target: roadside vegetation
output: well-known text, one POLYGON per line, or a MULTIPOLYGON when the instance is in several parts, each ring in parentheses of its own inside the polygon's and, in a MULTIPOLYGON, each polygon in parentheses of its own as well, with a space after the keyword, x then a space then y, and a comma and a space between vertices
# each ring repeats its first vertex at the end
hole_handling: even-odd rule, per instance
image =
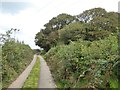
POLYGON ((27 89, 25 88, 30 88, 28 89, 32 88, 37 89, 39 84, 40 68, 40 59, 41 58, 37 57, 36 62, 33 68, 25 82, 22 88, 22 90, 27 89))
POLYGON ((0 45, 0 90, 2 89, 2 47, 0 45))
POLYGON ((110 36, 104 40, 89 42, 81 40, 76 42, 71 43, 68 45, 64 45, 55 47, 51 49, 47 52, 45 56, 49 66, 50 66, 54 79, 58 87, 60 88, 64 87, 65 88, 73 87, 74 88, 96 88, 103 87, 101 88, 109 87, 114 88, 118 87, 117 70, 116 66, 114 65, 118 63, 117 56, 117 49, 118 47, 117 40, 116 36, 110 36), (109 86, 106 86, 107 85, 109 86))
POLYGON ((46 53, 44 56, 47 61, 48 64, 52 73, 54 79, 58 87, 63 88, 118 88, 119 83, 118 81, 119 73, 120 71, 118 70, 120 63, 119 59, 120 59, 118 54, 120 50, 118 50, 118 41, 119 43, 118 36, 119 29, 118 24, 118 13, 116 12, 107 12, 105 9, 101 8, 92 8, 94 9, 87 10, 80 14, 75 16, 69 15, 64 13, 52 18, 49 22, 43 26, 46 27, 36 34, 35 41, 35 43, 46 51, 46 53))
POLYGON ((2 48, 2 88, 7 88, 21 73, 29 64, 32 61, 33 57, 33 52, 31 48, 30 49, 29 45, 27 45, 22 42, 17 41, 13 38, 11 38, 11 33, 12 35, 13 30, 9 30, 5 33, 7 34, 0 34, 0 41, 1 41, 0 45, 2 48))

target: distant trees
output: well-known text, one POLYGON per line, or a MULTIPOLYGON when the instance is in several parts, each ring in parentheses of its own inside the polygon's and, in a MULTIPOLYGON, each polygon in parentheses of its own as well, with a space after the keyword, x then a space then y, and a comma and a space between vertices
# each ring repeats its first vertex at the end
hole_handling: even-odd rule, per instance
POLYGON ((93 19, 97 17, 101 17, 106 16, 104 15, 108 12, 104 9, 102 8, 94 8, 92 9, 84 11, 82 14, 77 15, 77 17, 79 20, 80 21, 85 22, 83 23, 87 23, 93 19))
POLYGON ((45 27, 45 29, 41 29, 41 31, 36 34, 35 41, 36 45, 37 45, 43 48, 47 51, 51 48, 51 47, 56 45, 59 37, 58 32, 59 29, 63 29, 62 28, 70 23, 77 21, 79 20, 74 17, 76 16, 72 16, 67 14, 62 14, 58 15, 58 16, 51 19, 48 23, 44 25, 45 27))
POLYGON ((55 46, 59 44, 69 44, 70 41, 76 41, 81 38, 81 39, 91 41, 103 39, 106 37, 108 37, 111 33, 115 33, 117 32, 118 22, 118 13, 114 12, 108 12, 104 9, 100 8, 92 8, 94 9, 87 10, 83 12, 83 13, 76 16, 72 16, 67 14, 61 14, 56 17, 52 18, 48 23, 44 25, 45 27, 45 29, 41 29, 41 31, 36 34, 35 41, 36 45, 37 45, 45 49, 45 51, 48 51, 50 48, 55 46))
POLYGON ((48 23, 43 26, 45 26, 45 30, 43 30, 44 35, 45 34, 49 34, 49 33, 62 28, 66 25, 70 24, 69 23, 77 21, 78 20, 74 17, 76 16, 72 16, 67 14, 59 14, 58 16, 51 19, 48 23))

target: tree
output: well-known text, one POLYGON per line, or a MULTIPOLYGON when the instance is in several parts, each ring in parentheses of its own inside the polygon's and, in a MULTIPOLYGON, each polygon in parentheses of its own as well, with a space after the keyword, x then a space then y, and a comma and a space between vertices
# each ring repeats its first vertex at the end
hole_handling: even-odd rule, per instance
POLYGON ((12 30, 8 30, 7 32, 6 30, 6 34, 0 34, 0 45, 4 44, 7 40, 8 41, 12 40, 11 35, 12 34, 12 30))
POLYGON ((53 17, 49 22, 44 25, 45 27, 44 29, 40 29, 42 30, 36 34, 35 41, 36 45, 45 49, 45 51, 48 51, 50 48, 55 46, 62 42, 62 44, 69 44, 70 41, 77 41, 78 39, 82 39, 91 41, 103 39, 113 33, 115 33, 117 32, 118 22, 118 13, 114 12, 107 12, 105 9, 101 8, 94 8, 92 9, 84 11, 82 14, 76 16, 72 16, 67 14, 60 14, 56 17, 53 17))
POLYGON ((94 17, 91 21, 88 22, 88 26, 86 28, 87 32, 86 30, 86 36, 85 40, 90 40, 91 41, 96 40, 103 39, 113 33, 116 33, 117 31, 116 27, 118 27, 118 13, 112 12, 107 12, 103 15, 105 16, 98 16, 94 17))
POLYGON ((76 41, 81 38, 82 39, 84 39, 85 35, 85 32, 86 24, 79 22, 74 22, 76 23, 72 23, 66 26, 60 30, 59 31, 59 35, 61 42, 63 42, 65 44, 69 44, 71 40, 72 41, 76 41))
POLYGON ((45 30, 42 32, 45 34, 49 34, 49 33, 62 28, 66 25, 67 25, 72 22, 78 21, 75 16, 73 16, 66 14, 60 14, 56 17, 53 17, 48 23, 43 26, 45 26, 45 30))
POLYGON ((79 20, 84 22, 87 23, 93 19, 98 16, 101 17, 102 17, 106 14, 106 10, 102 8, 92 8, 94 9, 87 10, 82 13, 83 14, 77 15, 77 17, 79 20))
POLYGON ((45 27, 45 29, 41 29, 41 31, 37 33, 35 37, 35 41, 36 45, 40 46, 40 47, 45 49, 45 51, 48 51, 51 47, 56 46, 59 38, 58 30, 63 28, 65 26, 73 22, 79 21, 76 19, 76 17, 66 14, 61 14, 59 15, 58 16, 51 19, 48 23, 44 25, 45 27))
POLYGON ((4 44, 6 41, 15 40, 15 35, 16 31, 19 31, 19 29, 14 28, 16 29, 11 28, 10 30, 6 31, 6 34, 0 34, 0 45, 4 44), (12 35, 14 31, 14 38, 11 37, 11 33, 12 35))

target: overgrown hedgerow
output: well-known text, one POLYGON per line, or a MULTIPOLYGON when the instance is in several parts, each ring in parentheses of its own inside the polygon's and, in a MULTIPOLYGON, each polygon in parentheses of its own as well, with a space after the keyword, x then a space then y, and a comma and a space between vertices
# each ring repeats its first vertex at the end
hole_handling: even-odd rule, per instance
POLYGON ((93 42, 80 40, 76 42, 71 42, 71 44, 69 45, 56 46, 46 53, 45 57, 52 72, 54 79, 57 84, 58 87, 62 87, 66 88, 71 87, 79 88, 94 87, 98 88, 99 87, 104 88, 106 87, 117 88, 118 83, 117 82, 117 76, 114 72, 118 69, 114 70, 113 71, 114 66, 117 61, 118 54, 117 47, 118 49, 117 38, 115 35, 110 35, 110 36, 102 40, 94 41, 93 42))
POLYGON ((31 48, 27 45, 23 44, 19 42, 17 42, 10 40, 11 41, 6 41, 4 45, 2 47, 2 86, 3 88, 7 88, 10 83, 15 80, 18 76, 27 66, 31 61, 33 58, 33 52, 31 48))

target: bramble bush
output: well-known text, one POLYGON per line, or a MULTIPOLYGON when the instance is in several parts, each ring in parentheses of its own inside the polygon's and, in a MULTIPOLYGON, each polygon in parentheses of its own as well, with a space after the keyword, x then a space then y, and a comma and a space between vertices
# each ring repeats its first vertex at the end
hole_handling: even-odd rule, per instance
POLYGON ((94 41, 93 42, 81 40, 75 42, 71 42, 70 45, 65 45, 57 46, 51 49, 46 53, 45 57, 51 70, 53 76, 55 81, 56 82, 58 87, 62 87, 66 88, 70 87, 79 88, 107 88, 105 87, 117 88, 118 83, 117 82, 117 76, 114 72, 118 69, 114 70, 113 69, 113 68, 117 61, 118 54, 117 47, 118 49, 117 39, 116 35, 110 35, 110 36, 102 40, 94 41))
POLYGON ((17 42, 17 43, 14 41, 11 41, 7 42, 3 45, 2 50, 2 66, 3 64, 2 68, 3 72, 2 70, 2 79, 3 87, 5 87, 9 85, 14 79, 15 81, 15 79, 26 67, 31 61, 33 57, 33 53, 31 48, 27 45, 23 44, 17 42))
POLYGON ((31 61, 33 58, 33 50, 29 47, 31 46, 25 45, 25 44, 18 41, 14 41, 16 40, 13 38, 11 38, 11 31, 7 31, 5 35, 1 34, 0 36, 4 35, 2 36, 4 37, 0 37, 0 41, 2 42, 0 46, 1 46, 2 52, 0 56, 2 56, 1 60, 2 58, 2 88, 7 88, 12 81, 14 81, 27 66, 31 61))

